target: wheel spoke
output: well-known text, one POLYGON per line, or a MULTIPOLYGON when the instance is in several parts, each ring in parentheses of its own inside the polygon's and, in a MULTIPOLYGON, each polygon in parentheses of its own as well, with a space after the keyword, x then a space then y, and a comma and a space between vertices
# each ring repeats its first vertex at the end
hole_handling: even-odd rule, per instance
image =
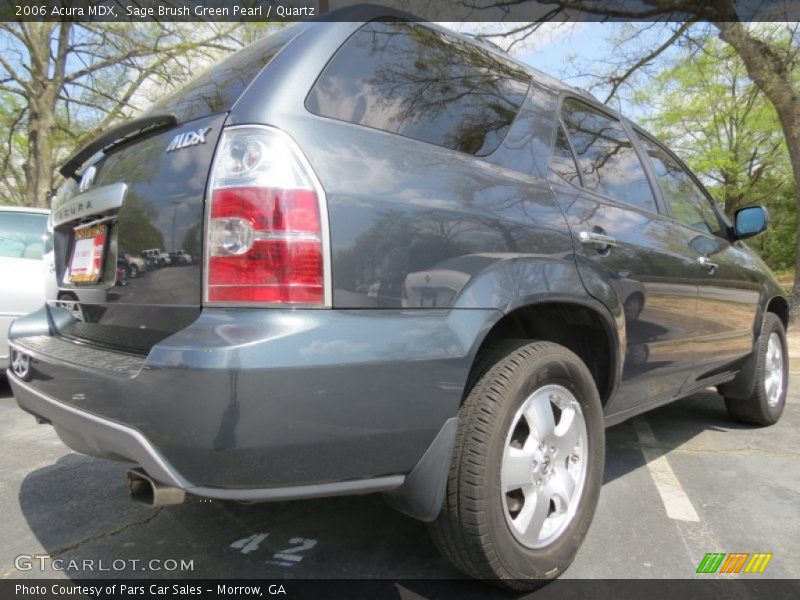
POLYGON ((502 463, 501 478, 506 491, 520 488, 531 483, 531 479, 533 456, 531 452, 525 450, 507 446, 504 455, 502 463))
POLYGON ((545 487, 545 493, 549 498, 555 496, 560 500, 560 505, 566 509, 571 502, 575 487, 575 481, 566 468, 558 468, 553 474, 545 487))
POLYGON ((539 491, 531 492, 525 495, 525 502, 522 510, 518 516, 514 520, 514 525, 521 534, 531 542, 535 542, 538 538, 549 512, 550 506, 549 498, 539 491))
POLYGON ((768 395, 775 396, 779 390, 779 381, 776 375, 778 374, 774 374, 770 377, 768 395))
POLYGON ((558 425, 555 429, 554 434, 554 444, 557 450, 557 456, 559 460, 563 459, 575 452, 580 440, 579 421, 577 414, 573 407, 562 411, 558 425))
POLYGON ((529 427, 533 436, 540 441, 551 436, 555 428, 555 418, 552 406, 550 403, 548 394, 541 393, 534 396, 530 404, 524 414, 529 427))

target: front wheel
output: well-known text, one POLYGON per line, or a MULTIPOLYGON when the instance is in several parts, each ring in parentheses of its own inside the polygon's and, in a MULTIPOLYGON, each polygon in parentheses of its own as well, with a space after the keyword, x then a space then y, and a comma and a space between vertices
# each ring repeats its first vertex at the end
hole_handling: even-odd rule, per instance
POLYGON ((774 313, 766 313, 763 318, 762 325, 755 351, 755 380, 753 394, 746 399, 725 398, 726 407, 730 415, 737 420, 744 423, 762 426, 772 425, 780 419, 785 405, 788 383, 788 354, 785 330, 782 322, 774 313))
POLYGON ((474 384, 459 412, 459 425, 442 512, 431 526, 432 537, 443 554, 458 568, 469 575, 515 590, 531 590, 560 575, 571 563, 591 523, 599 495, 604 469, 604 428, 602 408, 594 380, 583 361, 563 346, 547 342, 511 341, 496 346, 483 356, 474 384))

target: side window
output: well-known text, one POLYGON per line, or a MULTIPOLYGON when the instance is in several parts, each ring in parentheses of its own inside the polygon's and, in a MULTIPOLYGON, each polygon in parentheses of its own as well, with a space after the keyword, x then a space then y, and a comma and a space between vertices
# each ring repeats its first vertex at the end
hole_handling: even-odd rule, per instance
POLYGON ((640 160, 634 149, 630 139, 619 121, 604 114, 579 101, 568 99, 562 105, 562 117, 574 150, 585 188, 601 193, 622 202, 657 213, 654 195, 640 160))
POLYGON ((425 26, 410 23, 374 21, 365 25, 340 48, 322 72, 309 94, 306 103, 308 110, 319 115, 366 126, 479 156, 488 155, 500 145, 522 105, 530 83, 530 76, 520 67, 489 50, 425 26))
POLYGON ((577 186, 581 186, 581 182, 575 158, 569 144, 565 133, 561 124, 558 124, 554 150, 550 165, 551 169, 567 181, 577 186))
POLYGON ((47 215, 43 214, 29 213, 9 211, 10 212, 0 212, 0 257, 10 258, 41 259, 45 249, 45 244, 47 221, 47 215))
POLYGON ((639 136, 648 155, 665 200, 670 210, 672 217, 683 224, 714 235, 721 235, 722 229, 717 215, 712 207, 709 199, 686 170, 671 156, 662 148, 647 138, 639 136))

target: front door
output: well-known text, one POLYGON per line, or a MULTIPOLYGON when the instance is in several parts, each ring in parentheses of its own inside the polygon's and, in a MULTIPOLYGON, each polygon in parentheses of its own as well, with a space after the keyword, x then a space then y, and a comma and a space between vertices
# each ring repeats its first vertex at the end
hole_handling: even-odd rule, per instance
POLYGON ((638 135, 649 158, 667 209, 674 220, 681 225, 695 259, 699 292, 694 350, 695 368, 686 386, 692 386, 725 373, 736 366, 738 360, 749 354, 753 348, 756 311, 759 304, 759 260, 741 243, 731 243, 727 238, 727 228, 714 208, 713 201, 687 169, 663 147, 644 135, 638 135))

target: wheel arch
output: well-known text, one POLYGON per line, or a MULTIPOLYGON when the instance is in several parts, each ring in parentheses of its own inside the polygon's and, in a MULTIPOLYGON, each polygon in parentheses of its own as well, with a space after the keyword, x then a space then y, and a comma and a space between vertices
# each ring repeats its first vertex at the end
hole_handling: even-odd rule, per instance
POLYGON ((789 322, 789 313, 790 309, 789 304, 785 297, 781 296, 775 296, 768 300, 766 307, 766 312, 770 312, 775 314, 779 317, 783 324, 784 328, 788 328, 789 322))
POLYGON ((785 329, 789 326, 789 303, 783 295, 774 295, 759 308, 759 313, 754 326, 753 351, 741 366, 735 378, 730 382, 717 386, 718 392, 728 399, 740 400, 749 398, 752 394, 755 386, 757 365, 756 356, 756 349, 758 348, 760 333, 765 315, 771 313, 776 315, 781 321, 785 329))
MULTIPOLYGON (((523 339, 555 342, 573 351, 587 366, 595 381, 604 407, 617 388, 622 367, 621 346, 617 324, 602 304, 591 299, 581 300, 570 298, 552 298, 520 306, 506 313, 489 328, 481 341, 472 364, 473 370, 479 363, 479 357, 492 345, 505 339, 523 339)), ((468 381, 473 382, 475 373, 471 373, 468 381)), ((469 382, 464 393, 465 397, 469 392, 469 382)))

